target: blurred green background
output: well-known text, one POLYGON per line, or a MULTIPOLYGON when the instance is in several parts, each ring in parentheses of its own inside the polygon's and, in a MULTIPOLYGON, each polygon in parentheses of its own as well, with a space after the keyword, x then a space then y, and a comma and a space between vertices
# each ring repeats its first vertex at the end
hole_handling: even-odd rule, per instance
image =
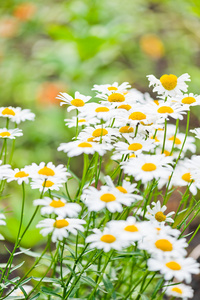
MULTIPOLYGON (((179 76, 186 72, 191 75, 190 92, 200 94, 200 2, 184 0, 123 0, 97 0, 42 0, 27 1, 15 0, 1 0, 0 5, 0 76, 1 106, 18 106, 31 109, 36 115, 36 121, 23 123, 19 127, 23 129, 24 136, 16 140, 16 149, 12 167, 22 167, 27 164, 53 161, 56 164, 66 162, 66 155, 56 150, 60 143, 69 141, 75 132, 64 127, 64 120, 67 116, 66 106, 60 107, 59 101, 55 99, 59 92, 66 92, 73 95, 76 90, 86 95, 95 95, 91 90, 93 84, 100 84, 127 81, 143 92, 150 91, 146 75, 153 74, 158 77, 166 73, 179 76)), ((20 190, 16 183, 11 183, 4 196, 9 195, 3 203, 6 210, 13 211, 5 229, 1 229, 8 240, 13 241, 16 235, 15 229, 19 221, 21 197, 20 190)), ((24 239, 24 247, 33 246, 42 238, 33 226, 34 240, 31 234, 24 239)), ((26 211, 30 209, 32 201, 39 196, 37 192, 29 190, 26 211)), ((199 128, 198 111, 193 108, 193 125, 199 128)), ((80 172, 80 167, 72 161, 74 172, 80 172)), ((25 223, 28 223, 29 214, 25 214, 25 223)), ((3 119, 0 126, 5 127, 3 119)))

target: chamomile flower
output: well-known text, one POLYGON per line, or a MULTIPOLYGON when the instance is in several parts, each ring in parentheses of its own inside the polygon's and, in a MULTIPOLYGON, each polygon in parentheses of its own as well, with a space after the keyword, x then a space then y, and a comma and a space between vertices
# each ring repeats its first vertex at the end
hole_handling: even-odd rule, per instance
POLYGON ((178 257, 183 256, 187 253, 185 249, 188 245, 185 238, 182 238, 178 240, 175 238, 167 234, 154 234, 156 235, 147 236, 140 242, 139 247, 139 248, 147 251, 153 255, 154 256, 160 255, 168 257, 178 257))
POLYGON ((94 127, 87 127, 81 131, 78 137, 78 139, 83 140, 87 140, 88 142, 92 141, 93 142, 97 141, 98 142, 102 141, 105 142, 109 143, 113 140, 114 140, 121 135, 120 134, 119 131, 115 128, 111 128, 107 126, 103 125, 98 125, 94 127))
MULTIPOLYGON (((178 238, 180 236, 181 232, 179 230, 175 229, 168 225, 165 225, 164 222, 153 221, 151 221, 147 223, 149 224, 149 229, 147 233, 148 234, 144 233, 144 236, 151 235, 158 235, 162 236, 165 235, 169 235, 173 237, 178 238)), ((141 216, 143 216, 142 213, 144 212, 141 212, 141 216)))
POLYGON ((59 180, 55 178, 49 179, 38 178, 34 178, 32 182, 31 183, 31 188, 34 189, 39 189, 40 192, 45 192, 49 190, 56 190, 58 191, 63 185, 64 181, 59 180))
POLYGON ((48 197, 44 197, 43 199, 38 199, 34 200, 33 204, 36 206, 39 205, 43 206, 41 209, 41 213, 42 215, 55 213, 56 214, 63 217, 69 216, 67 217, 77 217, 80 211, 81 211, 81 207, 79 204, 75 203, 67 203, 65 199, 64 198, 60 198, 60 199, 54 197, 53 199, 52 199, 48 197))
POLYGON ((15 295, 15 297, 17 296, 21 298, 19 299, 25 299, 28 294, 30 293, 33 288, 32 286, 28 285, 24 285, 23 284, 22 289, 19 287, 10 294, 9 296, 14 297, 15 295))
POLYGON ((90 154, 94 154, 95 152, 99 153, 100 156, 103 156, 106 152, 111 150, 113 148, 112 145, 111 145, 107 143, 102 143, 90 142, 82 140, 76 140, 78 141, 74 141, 67 143, 61 143, 57 150, 60 151, 64 151, 70 157, 78 156, 82 154, 83 153, 90 154))
POLYGON ((51 162, 48 162, 47 164, 44 162, 42 162, 38 165, 32 162, 32 165, 27 167, 31 174, 31 177, 35 179, 37 178, 48 179, 56 179, 62 181, 60 182, 65 182, 69 176, 71 176, 70 174, 64 166, 63 164, 58 164, 60 165, 56 166, 51 162))
POLYGON ((119 85, 118 82, 114 82, 113 84, 96 85, 92 86, 94 87, 91 89, 96 91, 104 94, 112 92, 126 92, 129 87, 130 89, 131 85, 127 82, 123 82, 123 83, 119 85))
POLYGON ((19 136, 22 136, 23 134, 21 129, 15 128, 17 129, 11 129, 4 128, 0 129, 0 138, 3 138, 14 139, 19 136))
POLYGON ((79 127, 84 126, 88 126, 97 124, 100 121, 96 118, 91 118, 89 119, 84 117, 84 118, 82 117, 78 118, 78 124, 77 121, 77 116, 76 118, 75 116, 70 119, 66 119, 63 121, 67 122, 64 124, 69 128, 76 127, 78 125, 79 127))
POLYGON ((85 188, 81 197, 82 201, 85 203, 88 208, 89 211, 99 211, 105 208, 106 208, 111 212, 113 213, 117 211, 120 212, 123 210, 122 205, 123 204, 127 205, 128 203, 128 199, 130 203, 130 200, 126 195, 125 193, 123 197, 122 194, 118 189, 109 187, 110 186, 101 186, 100 191, 93 187, 91 186, 86 189, 85 188))
POLYGON ((18 184, 22 184, 22 182, 25 182, 27 184, 29 183, 29 179, 31 176, 29 173, 29 167, 25 167, 21 169, 15 168, 14 170, 10 170, 10 172, 5 176, 7 181, 7 182, 16 181, 17 181, 18 184))
POLYGON ((122 235, 121 238, 119 232, 117 235, 116 231, 110 228, 104 228, 103 232, 102 232, 98 229, 93 229, 94 234, 88 236, 85 241, 86 243, 90 243, 89 247, 92 248, 103 249, 104 252, 109 252, 111 249, 120 250, 124 247, 128 246, 129 244, 129 242, 122 239, 122 235))
POLYGON ((160 271, 160 273, 164 275, 165 280, 171 280, 174 276, 177 280, 181 281, 185 280, 187 282, 185 283, 190 283, 192 278, 191 274, 199 274, 199 265, 194 259, 190 257, 186 258, 182 257, 179 255, 180 256, 175 258, 163 257, 159 256, 156 258, 150 258, 148 261, 148 267, 150 271, 160 271))
POLYGON ((10 107, 1 107, 0 110, 0 116, 3 117, 9 118, 11 121, 17 123, 15 124, 20 124, 20 123, 25 121, 28 120, 33 121, 35 118, 35 114, 30 111, 29 109, 23 109, 19 107, 14 107, 8 106, 10 107))
POLYGON ((1 181, 2 179, 6 179, 6 176, 10 174, 11 166, 7 164, 5 165, 1 165, 2 164, 2 160, 0 160, 0 177, 1 181))
POLYGON ((77 234, 77 230, 84 231, 84 227, 82 225, 86 223, 85 220, 76 219, 68 218, 64 218, 61 216, 57 216, 56 220, 48 218, 41 221, 35 226, 38 228, 43 228, 40 232, 43 236, 47 236, 48 234, 52 233, 52 242, 55 242, 59 240, 62 241, 63 239, 68 237, 69 233, 71 233, 75 236, 77 234))
POLYGON ((189 106, 195 106, 200 105, 200 95, 195 95, 192 93, 188 93, 190 94, 185 94, 179 97, 178 96, 178 100, 184 107, 184 105, 189 106))
POLYGON ((194 293, 193 289, 189 286, 184 284, 177 284, 172 283, 170 287, 170 282, 169 284, 168 282, 169 286, 165 286, 163 289, 163 292, 165 292, 165 295, 170 296, 177 298, 182 298, 180 299, 187 300, 188 298, 192 298, 194 293))
POLYGON ((152 150, 156 146, 154 142, 151 140, 144 140, 144 139, 140 137, 132 138, 127 137, 127 142, 129 143, 122 142, 118 142, 113 145, 115 150, 114 154, 124 155, 136 153, 138 154, 142 152, 143 151, 148 151, 152 150))
POLYGON ((165 97, 169 95, 170 96, 174 96, 178 94, 182 94, 182 92, 187 92, 187 89, 188 85, 184 82, 188 81, 192 81, 190 80, 190 76, 186 73, 178 77, 175 75, 171 74, 169 75, 165 74, 160 77, 160 79, 158 79, 153 75, 148 75, 147 77, 149 81, 149 86, 154 86, 153 91, 153 92, 157 92, 157 93, 165 96, 165 97))
POLYGON ((147 235, 148 234, 149 228, 149 224, 146 222, 137 222, 135 217, 130 216, 126 219, 128 220, 120 220, 118 221, 114 220, 107 223, 106 226, 111 229, 116 230, 116 231, 125 241, 130 240, 128 241, 133 242, 138 241, 142 239, 144 235, 144 233, 145 231, 147 235))
POLYGON ((56 99, 58 99, 62 101, 60 104, 62 106, 63 104, 67 104, 70 106, 67 109, 67 111, 72 111, 70 110, 76 109, 80 110, 91 98, 90 96, 85 96, 81 94, 77 91, 75 92, 75 96, 74 98, 68 94, 66 93, 59 93, 61 94, 57 96, 56 99))
POLYGON ((166 215, 164 213, 167 208, 164 204, 162 207, 160 201, 155 202, 157 203, 153 202, 150 204, 154 207, 151 208, 149 204, 147 207, 147 214, 144 216, 148 219, 152 221, 164 222, 168 222, 172 223, 175 221, 170 217, 176 212, 171 212, 166 215))
POLYGON ((139 156, 126 162, 121 162, 122 168, 126 174, 134 176, 136 181, 140 180, 144 183, 150 181, 155 178, 156 179, 162 178, 163 176, 165 177, 170 175, 172 171, 172 167, 168 164, 173 162, 171 157, 167 157, 163 154, 157 155, 148 155, 140 154, 139 156))
POLYGON ((109 121, 110 120, 116 115, 116 110, 110 106, 106 106, 96 103, 90 103, 89 109, 86 104, 86 106, 82 111, 80 115, 81 118, 87 117, 88 119, 92 119, 96 118, 99 120, 109 121))
MULTIPOLYGON (((178 149, 181 149, 184 141, 185 139, 185 134, 183 133, 177 133, 176 137, 174 134, 167 133, 167 135, 165 143, 165 149, 169 151, 171 151, 174 142, 174 147, 178 149)), ((187 137, 183 149, 184 153, 188 150, 192 152, 193 154, 196 150, 196 145, 194 144, 195 140, 194 137, 188 136, 187 137)))
POLYGON ((122 184, 115 187, 115 186, 112 181, 110 177, 111 176, 105 176, 104 178, 106 182, 107 186, 108 186, 113 189, 117 189, 121 194, 123 198, 124 197, 126 198, 126 202, 122 202, 124 203, 122 204, 131 205, 131 203, 136 201, 144 199, 143 198, 143 197, 134 193, 138 193, 140 191, 136 188, 137 184, 136 183, 132 184, 129 182, 125 180, 123 180, 122 184))
POLYGON ((200 189, 200 182, 192 179, 191 172, 192 168, 190 167, 191 165, 191 160, 186 158, 182 161, 179 161, 175 169, 172 179, 172 184, 175 186, 189 186, 189 189, 192 194, 195 195, 197 194, 197 189, 200 189))
POLYGON ((188 107, 184 107, 182 106, 178 103, 176 103, 169 101, 163 102, 165 101, 159 101, 159 103, 158 105, 154 104, 152 106, 154 107, 155 113, 159 119, 161 117, 165 119, 168 119, 168 117, 172 117, 174 119, 178 119, 182 120, 183 118, 183 114, 186 114, 186 112, 184 111, 188 110, 188 107))

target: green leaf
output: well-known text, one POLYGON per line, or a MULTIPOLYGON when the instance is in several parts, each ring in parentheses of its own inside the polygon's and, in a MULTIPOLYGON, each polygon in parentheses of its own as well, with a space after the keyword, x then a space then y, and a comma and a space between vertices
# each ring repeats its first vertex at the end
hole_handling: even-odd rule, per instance
POLYGON ((49 288, 45 287, 42 287, 41 290, 42 292, 48 295, 51 295, 56 296, 60 298, 62 298, 62 296, 53 291, 49 288))
POLYGON ((25 261, 22 262, 14 267, 10 270, 11 273, 15 270, 19 268, 23 265, 25 261))
POLYGON ((38 297, 40 296, 40 293, 37 293, 36 295, 30 298, 30 300, 34 300, 39 298, 38 297))

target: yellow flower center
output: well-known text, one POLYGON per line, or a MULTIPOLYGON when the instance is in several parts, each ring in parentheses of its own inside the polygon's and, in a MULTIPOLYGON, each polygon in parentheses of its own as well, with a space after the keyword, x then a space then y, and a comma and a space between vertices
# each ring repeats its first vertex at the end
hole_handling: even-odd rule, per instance
POLYGON ((146 119, 146 115, 144 113, 140 112, 134 112, 130 114, 129 119, 136 120, 141 120, 146 119))
POLYGON ((183 98, 181 102, 185 104, 191 104, 197 101, 196 100, 194 97, 186 97, 184 98, 183 98))
POLYGON ((152 123, 146 123, 142 121, 140 123, 144 126, 150 126, 154 124, 152 123))
POLYGON ((2 115, 10 115, 15 116, 15 113, 12 109, 6 108, 2 111, 2 115))
POLYGON ((111 86, 109 87, 108 88, 109 91, 114 91, 118 90, 118 88, 113 86, 111 86))
POLYGON ((121 192, 123 193, 127 193, 127 190, 121 186, 119 186, 115 187, 121 192))
POLYGON ((124 109, 128 111, 131 109, 131 106, 127 104, 126 106, 125 104, 123 105, 118 106, 118 109, 124 109))
POLYGON ((105 107, 99 107, 95 109, 95 113, 96 111, 97 113, 100 112, 108 112, 109 110, 109 108, 105 107))
POLYGON ((146 163, 142 166, 142 170, 146 172, 150 172, 156 170, 157 168, 155 164, 151 163, 146 163))
POLYGON ((135 151, 142 149, 143 145, 142 147, 142 144, 138 143, 133 143, 129 145, 128 150, 135 151))
POLYGON ((60 200, 52 200, 52 201, 49 205, 55 208, 64 207, 65 205, 65 203, 60 200))
POLYGON ((108 202, 112 202, 116 200, 116 198, 113 194, 109 193, 106 193, 104 194, 100 197, 101 202, 102 201, 108 203, 108 202))
POLYGON ((50 187, 54 185, 54 183, 52 181, 48 180, 47 180, 43 182, 42 186, 45 187, 50 187))
POLYGON ((125 227, 124 230, 130 232, 137 232, 138 230, 138 228, 134 225, 129 225, 125 227))
POLYGON ((14 176, 14 177, 19 178, 21 178, 29 176, 29 174, 24 172, 25 171, 21 171, 17 172, 14 176))
POLYGON ((119 93, 114 93, 109 96, 108 97, 108 101, 111 102, 124 102, 125 100, 125 99, 124 95, 123 95, 119 93))
POLYGON ((6 131, 7 132, 1 132, 0 135, 2 137, 9 137, 11 134, 10 133, 6 131))
POLYGON ((163 153, 166 155, 164 156, 170 156, 170 152, 166 150, 165 149, 163 153))
POLYGON ((181 270, 181 265, 174 261, 171 261, 165 264, 169 269, 174 270, 181 270))
POLYGON ((86 122, 86 119, 79 119, 78 121, 79 123, 84 122, 86 122))
POLYGON ((81 107, 85 105, 85 102, 83 100, 79 99, 73 99, 71 102, 72 105, 77 107, 81 107))
POLYGON ((56 220, 53 225, 55 227, 60 229, 61 228, 66 227, 70 224, 69 223, 67 220, 63 219, 59 220, 56 220))
POLYGON ((159 101, 157 100, 153 100, 156 105, 159 105, 159 101))
POLYGON ((91 137, 86 140, 89 142, 93 142, 95 137, 91 137))
POLYGON ((24 293, 20 290, 21 291, 16 291, 16 296, 24 296, 24 293))
POLYGON ((92 145, 90 143, 86 142, 83 142, 79 144, 78 147, 87 148, 85 147, 90 147, 91 149, 92 145))
POLYGON ((192 174, 188 172, 188 173, 183 174, 181 178, 185 181, 187 182, 191 182, 192 180, 191 175, 192 174))
POLYGON ((169 113, 169 114, 174 112, 174 110, 169 106, 164 106, 160 107, 157 111, 157 112, 162 114, 169 113))
POLYGON ((171 242, 170 242, 166 239, 159 239, 161 240, 157 240, 155 243, 156 248, 157 248, 165 252, 171 251, 173 250, 173 246, 171 242))
POLYGON ((108 131, 106 129, 100 128, 95 130, 94 130, 92 134, 93 137, 97 137, 104 136, 108 134, 108 131))
POLYGON ((167 90, 169 90, 169 91, 174 89, 177 85, 177 76, 176 76, 172 74, 168 75, 166 74, 160 77, 160 81, 163 87, 167 90))
POLYGON ((124 133, 130 133, 134 131, 133 128, 133 127, 128 126, 124 126, 120 128, 119 131, 119 132, 124 133))
POLYGON ((157 137, 157 136, 154 137, 152 136, 149 138, 154 139, 155 142, 160 142, 160 141, 157 137))
POLYGON ((174 141, 175 139, 175 142, 173 142, 177 145, 180 145, 182 143, 180 139, 176 137, 176 138, 173 136, 167 139, 170 141, 174 141))
POLYGON ((45 166, 37 172, 39 173, 37 174, 41 175, 50 176, 54 176, 55 174, 55 173, 52 169, 47 167, 48 166, 45 166))
POLYGON ((116 240, 115 236, 108 234, 104 235, 99 239, 103 242, 108 243, 110 243, 108 244, 115 242, 116 240))
POLYGON ((160 211, 155 214, 155 219, 159 222, 165 221, 166 217, 163 213, 164 212, 160 211))
POLYGON ((179 294, 182 294, 182 290, 181 289, 177 287, 174 287, 170 290, 179 294))
POLYGON ((136 156, 134 153, 130 155, 129 153, 129 158, 135 158, 136 156))

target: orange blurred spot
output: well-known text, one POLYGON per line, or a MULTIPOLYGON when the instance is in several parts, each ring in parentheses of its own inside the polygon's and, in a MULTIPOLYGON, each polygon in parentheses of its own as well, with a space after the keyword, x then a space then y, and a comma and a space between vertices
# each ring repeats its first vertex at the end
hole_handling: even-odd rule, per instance
POLYGON ((8 17, 1 20, 0 21, 0 37, 7 38, 11 38, 17 35, 19 26, 18 20, 12 17, 8 17))
POLYGON ((66 91, 66 87, 65 85, 59 82, 45 82, 43 83, 42 83, 38 90, 37 96, 37 100, 39 104, 46 106, 47 105, 58 105, 60 104, 60 100, 56 99, 57 96, 60 92, 65 91, 66 91))
POLYGON ((140 46, 142 51, 146 54, 152 58, 157 59, 158 59, 164 56, 164 52, 165 52, 164 46, 161 40, 155 35, 151 34, 147 34, 142 37, 141 36, 140 42, 140 46))
POLYGON ((36 11, 36 6, 32 3, 26 2, 28 3, 22 3, 17 6, 14 11, 13 14, 15 17, 22 21, 26 21, 31 19, 34 15, 36 11))

